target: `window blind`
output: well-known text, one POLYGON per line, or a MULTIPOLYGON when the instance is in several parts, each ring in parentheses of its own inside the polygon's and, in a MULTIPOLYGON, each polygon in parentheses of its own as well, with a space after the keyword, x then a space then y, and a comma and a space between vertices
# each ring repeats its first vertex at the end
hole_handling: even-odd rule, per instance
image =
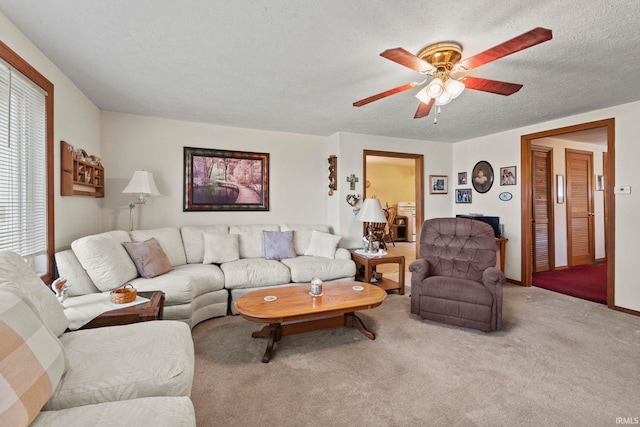
POLYGON ((10 250, 24 257, 33 264, 39 255, 46 255, 47 243, 47 186, 45 93, 20 73, 7 67, 0 61, 0 250, 10 250))

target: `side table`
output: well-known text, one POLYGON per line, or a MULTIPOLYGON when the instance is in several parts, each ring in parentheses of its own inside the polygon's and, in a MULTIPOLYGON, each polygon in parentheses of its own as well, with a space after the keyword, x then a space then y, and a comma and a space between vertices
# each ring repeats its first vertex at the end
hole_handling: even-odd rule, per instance
POLYGON ((133 323, 155 320, 162 320, 165 295, 163 291, 151 291, 147 292, 138 292, 138 295, 149 299, 149 301, 133 306, 111 310, 103 313, 79 329, 88 329, 109 326, 123 325, 133 323))
POLYGON ((389 255, 368 257, 370 256, 361 255, 352 250, 351 251, 351 256, 357 267, 362 266, 364 269, 364 276, 361 281, 376 285, 387 291, 392 290, 398 290, 400 295, 404 295, 405 291, 405 260, 404 256, 393 256, 389 255), (390 263, 397 263, 399 266, 399 278, 398 283, 392 280, 387 278, 372 279, 372 273, 375 272, 375 266, 390 263))

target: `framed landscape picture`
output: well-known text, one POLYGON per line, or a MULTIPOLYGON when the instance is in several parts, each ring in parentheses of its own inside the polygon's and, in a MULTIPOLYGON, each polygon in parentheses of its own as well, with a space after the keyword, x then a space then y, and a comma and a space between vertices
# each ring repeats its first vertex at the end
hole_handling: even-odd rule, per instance
POLYGON ((430 194, 448 194, 448 177, 439 175, 429 175, 430 188, 430 194))
POLYGON ((200 148, 184 147, 184 200, 183 211, 269 211, 269 154, 200 148))

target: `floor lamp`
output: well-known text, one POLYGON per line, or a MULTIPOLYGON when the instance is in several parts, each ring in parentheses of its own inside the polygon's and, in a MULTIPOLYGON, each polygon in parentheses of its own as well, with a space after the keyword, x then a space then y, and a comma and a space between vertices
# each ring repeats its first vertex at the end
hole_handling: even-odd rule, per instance
POLYGON ((368 244, 366 252, 370 254, 376 253, 379 251, 374 248, 374 244, 375 237, 373 234, 372 223, 379 223, 383 222, 386 223, 387 219, 382 208, 380 201, 374 198, 365 199, 361 208, 355 219, 364 222, 368 222, 368 233, 366 237, 368 244))
POLYGON ((161 196, 156 186, 151 172, 143 171, 135 171, 129 183, 122 192, 126 194, 139 194, 138 199, 129 205, 130 212, 129 223, 129 231, 133 231, 134 216, 135 206, 138 204, 146 204, 146 196, 150 196, 154 197, 161 196))

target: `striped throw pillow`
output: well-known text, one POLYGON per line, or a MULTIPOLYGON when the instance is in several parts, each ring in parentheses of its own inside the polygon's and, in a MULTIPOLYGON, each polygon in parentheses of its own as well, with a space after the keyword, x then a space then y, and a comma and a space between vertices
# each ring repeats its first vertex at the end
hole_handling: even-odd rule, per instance
POLYGON ((0 338, 0 426, 26 426, 36 418, 44 404, 49 400, 57 386, 66 368, 66 360, 62 344, 54 334, 43 324, 26 295, 18 286, 4 279, 0 279, 0 338))

